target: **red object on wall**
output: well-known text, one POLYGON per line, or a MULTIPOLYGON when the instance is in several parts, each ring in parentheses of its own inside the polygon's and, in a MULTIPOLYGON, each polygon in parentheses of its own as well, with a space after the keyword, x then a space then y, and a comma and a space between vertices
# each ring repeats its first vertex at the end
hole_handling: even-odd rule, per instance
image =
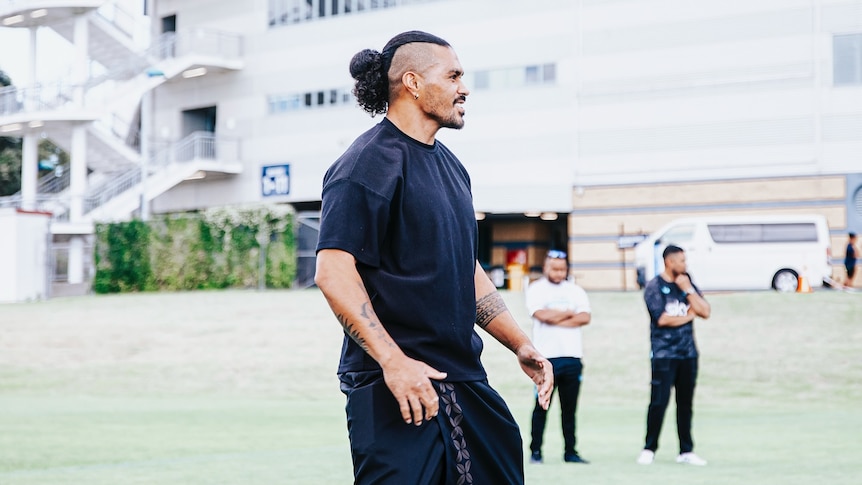
POLYGON ((527 253, 526 249, 512 249, 507 251, 507 265, 511 264, 515 264, 526 265, 527 261, 527 253))

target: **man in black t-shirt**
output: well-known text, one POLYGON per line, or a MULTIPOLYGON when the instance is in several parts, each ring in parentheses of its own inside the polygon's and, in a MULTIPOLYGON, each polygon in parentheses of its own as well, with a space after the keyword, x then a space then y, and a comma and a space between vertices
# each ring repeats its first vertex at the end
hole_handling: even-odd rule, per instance
POLYGON ((669 244, 663 252, 665 270, 647 284, 644 290, 644 298, 650 317, 651 363, 652 370, 651 397, 647 415, 647 430, 644 448, 638 457, 637 463, 647 465, 653 462, 665 413, 670 399, 671 388, 675 389, 677 406, 677 428, 679 440, 679 452, 677 463, 706 466, 706 461, 694 453, 691 426, 693 398, 698 368, 698 352, 695 343, 693 321, 695 317, 709 318, 711 309, 699 290, 692 282, 686 270, 685 252, 680 248, 669 244))
POLYGON ((463 70, 452 48, 441 38, 415 30, 397 35, 379 52, 366 49, 355 55, 350 64, 358 103, 371 114, 387 114, 383 120, 358 138, 326 173, 323 183, 321 222, 315 279, 345 332, 338 372, 342 390, 347 397, 346 411, 356 484, 523 483, 523 453, 519 429, 502 398, 489 386, 481 361, 482 341, 475 329, 476 324, 515 353, 523 370, 537 385, 540 402, 547 408, 553 383, 552 365, 538 353, 505 306, 496 288, 476 261, 477 231, 469 175, 455 156, 434 137, 440 128, 462 128, 467 89, 462 81, 463 70))

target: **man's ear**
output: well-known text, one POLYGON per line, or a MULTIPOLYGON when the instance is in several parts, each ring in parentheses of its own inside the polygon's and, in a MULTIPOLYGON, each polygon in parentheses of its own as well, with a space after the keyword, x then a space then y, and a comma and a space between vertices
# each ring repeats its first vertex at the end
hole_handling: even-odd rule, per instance
POLYGON ((421 76, 413 71, 408 71, 403 74, 402 79, 402 83, 409 93, 416 93, 419 89, 421 82, 421 76))

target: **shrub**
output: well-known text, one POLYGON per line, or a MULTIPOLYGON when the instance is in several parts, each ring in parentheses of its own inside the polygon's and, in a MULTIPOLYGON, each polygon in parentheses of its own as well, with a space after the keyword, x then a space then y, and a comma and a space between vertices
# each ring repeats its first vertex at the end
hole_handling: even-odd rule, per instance
POLYGON ((266 250, 264 281, 268 288, 290 288, 296 275, 296 244, 293 232, 293 211, 287 206, 272 206, 256 205, 209 209, 200 213, 187 213, 162 216, 145 223, 139 220, 97 225, 95 254, 96 270, 94 289, 97 293, 155 290, 171 291, 201 289, 257 286, 261 276, 260 250, 266 250))

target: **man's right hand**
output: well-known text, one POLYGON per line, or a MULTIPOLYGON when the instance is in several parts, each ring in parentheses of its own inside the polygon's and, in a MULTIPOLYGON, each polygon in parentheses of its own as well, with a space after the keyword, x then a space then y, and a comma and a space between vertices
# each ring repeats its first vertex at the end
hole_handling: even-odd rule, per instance
POLYGON ((402 356, 386 363, 386 365, 381 365, 385 382, 397 401, 404 423, 420 426, 424 420, 429 420, 437 415, 439 408, 439 397, 430 380, 441 380, 446 378, 447 374, 439 371, 424 363, 406 356, 402 356))

